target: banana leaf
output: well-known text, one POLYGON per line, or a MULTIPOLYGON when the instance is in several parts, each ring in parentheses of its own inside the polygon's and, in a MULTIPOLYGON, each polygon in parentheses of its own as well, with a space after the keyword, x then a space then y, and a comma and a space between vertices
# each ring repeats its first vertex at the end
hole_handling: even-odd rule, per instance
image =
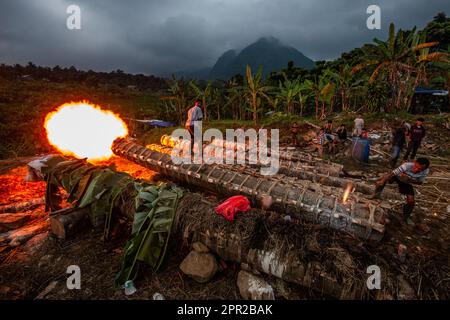
POLYGON ((133 224, 132 233, 132 237, 126 244, 122 261, 122 267, 116 277, 115 282, 116 287, 121 287, 126 281, 135 279, 138 267, 138 262, 142 262, 147 264, 156 272, 160 267, 163 261, 167 247, 178 202, 182 195, 181 189, 163 184, 156 186, 147 186, 140 183, 135 183, 135 187, 138 192, 135 203, 135 207, 136 211, 133 224))

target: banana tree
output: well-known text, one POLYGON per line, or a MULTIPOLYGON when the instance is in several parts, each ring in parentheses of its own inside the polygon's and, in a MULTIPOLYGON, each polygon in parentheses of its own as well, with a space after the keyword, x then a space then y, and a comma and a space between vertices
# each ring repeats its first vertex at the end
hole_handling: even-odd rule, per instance
POLYGON ((330 82, 326 76, 321 76, 318 81, 316 77, 313 81, 309 80, 305 80, 305 87, 309 94, 314 97, 315 107, 315 115, 316 119, 322 119, 326 117, 326 104, 330 102, 333 95, 335 86, 334 83, 330 82), (321 111, 319 116, 319 108, 321 104, 321 111))
POLYGON ((221 118, 221 108, 222 106, 226 107, 224 104, 224 93, 222 89, 223 88, 213 88, 211 96, 211 104, 216 107, 217 120, 220 120, 221 118))
POLYGON ((183 79, 178 79, 173 75, 171 80, 167 81, 169 89, 168 90, 170 94, 169 96, 163 96, 159 98, 164 101, 167 107, 171 107, 175 112, 177 116, 178 121, 181 125, 184 115, 187 104, 188 96, 188 89, 187 82, 183 79))
POLYGON ((300 84, 300 86, 297 98, 298 98, 298 103, 300 107, 300 116, 304 116, 303 115, 305 104, 307 101, 312 95, 310 91, 309 92, 308 87, 305 82, 304 82, 300 84))
POLYGON ((281 101, 276 95, 274 98, 270 98, 269 101, 270 106, 272 107, 274 111, 277 111, 279 107, 281 101))
POLYGON ((360 88, 363 83, 364 79, 360 77, 356 79, 355 75, 352 72, 352 68, 346 64, 341 66, 339 72, 335 72, 331 70, 325 70, 326 75, 336 83, 337 87, 337 91, 341 99, 342 111, 348 112, 350 108, 350 102, 353 94, 356 90, 360 88))
POLYGON ((322 119, 326 118, 326 105, 329 104, 330 106, 330 112, 332 111, 331 108, 331 101, 333 97, 335 88, 335 84, 326 80, 325 80, 320 84, 322 87, 320 93, 320 100, 322 104, 320 119, 322 119))
POLYGON ((240 120, 245 120, 245 111, 243 107, 242 98, 241 85, 240 87, 235 79, 231 79, 225 83, 224 89, 225 93, 224 97, 225 103, 224 108, 231 107, 232 117, 235 120, 239 119, 240 120))
POLYGON ((285 73, 283 73, 284 81, 279 83, 278 92, 276 96, 277 98, 277 102, 284 102, 287 108, 287 113, 292 114, 294 110, 294 106, 297 102, 297 96, 301 93, 302 87, 299 78, 292 80, 288 79, 285 73))
POLYGON ((271 87, 264 85, 262 71, 261 67, 255 75, 252 74, 251 66, 247 65, 246 69, 246 73, 245 84, 242 88, 242 92, 243 96, 246 100, 250 106, 254 123, 255 125, 257 124, 259 107, 262 99, 264 99, 267 101, 271 101, 267 93, 270 91, 271 87))
POLYGON ((387 80, 391 87, 391 97, 389 105, 389 111, 393 109, 400 109, 400 105, 402 100, 402 96, 405 94, 404 85, 402 86, 408 79, 415 71, 414 65, 415 53, 421 49, 428 48, 435 46, 435 42, 425 43, 420 37, 415 28, 405 37, 402 31, 395 33, 395 27, 392 22, 389 29, 389 36, 387 41, 382 41, 376 38, 374 40, 375 44, 370 44, 362 48, 364 54, 363 59, 364 61, 354 67, 352 71, 355 73, 366 68, 370 67, 374 68, 369 80, 371 84, 382 76, 385 76, 384 82, 387 80))
POLYGON ((212 81, 208 81, 205 87, 203 88, 197 85, 194 81, 189 81, 189 86, 193 89, 194 93, 196 99, 198 99, 202 101, 202 105, 204 109, 203 119, 205 122, 208 121, 208 113, 207 108, 209 103, 211 99, 213 89, 212 86, 212 81))

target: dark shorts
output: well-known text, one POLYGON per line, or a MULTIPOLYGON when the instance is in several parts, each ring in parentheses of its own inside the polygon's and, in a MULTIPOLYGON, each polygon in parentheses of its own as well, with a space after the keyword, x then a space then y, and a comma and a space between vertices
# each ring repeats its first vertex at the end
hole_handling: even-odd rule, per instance
POLYGON ((398 184, 399 192, 404 195, 409 195, 414 196, 414 189, 412 185, 411 184, 400 181, 395 175, 393 178, 389 180, 389 184, 390 183, 396 182, 398 184))

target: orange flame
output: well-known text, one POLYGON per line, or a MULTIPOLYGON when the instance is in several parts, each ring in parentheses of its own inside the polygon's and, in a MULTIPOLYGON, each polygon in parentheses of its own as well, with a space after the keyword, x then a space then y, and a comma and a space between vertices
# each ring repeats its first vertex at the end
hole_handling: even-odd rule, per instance
POLYGON ((342 202, 345 204, 347 201, 351 191, 352 191, 353 187, 352 183, 348 183, 345 188, 342 202))
POLYGON ((92 161, 108 160, 113 154, 111 149, 113 141, 117 138, 126 136, 128 132, 127 126, 119 116, 108 110, 103 110, 98 106, 94 105, 84 102, 73 102, 64 104, 58 107, 56 111, 47 114, 44 125, 47 133, 48 141, 62 153, 80 158, 87 158, 92 161))

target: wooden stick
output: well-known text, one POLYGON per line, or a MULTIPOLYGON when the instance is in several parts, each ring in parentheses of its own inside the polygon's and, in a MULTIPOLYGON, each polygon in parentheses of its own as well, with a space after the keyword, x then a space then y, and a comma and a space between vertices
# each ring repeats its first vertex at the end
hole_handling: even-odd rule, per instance
POLYGON ((88 207, 83 208, 79 208, 69 207, 56 211, 52 212, 50 216, 51 230, 54 235, 61 239, 66 239, 71 236, 75 234, 77 230, 79 230, 81 226, 83 221, 89 216, 89 211, 90 211, 88 207))

